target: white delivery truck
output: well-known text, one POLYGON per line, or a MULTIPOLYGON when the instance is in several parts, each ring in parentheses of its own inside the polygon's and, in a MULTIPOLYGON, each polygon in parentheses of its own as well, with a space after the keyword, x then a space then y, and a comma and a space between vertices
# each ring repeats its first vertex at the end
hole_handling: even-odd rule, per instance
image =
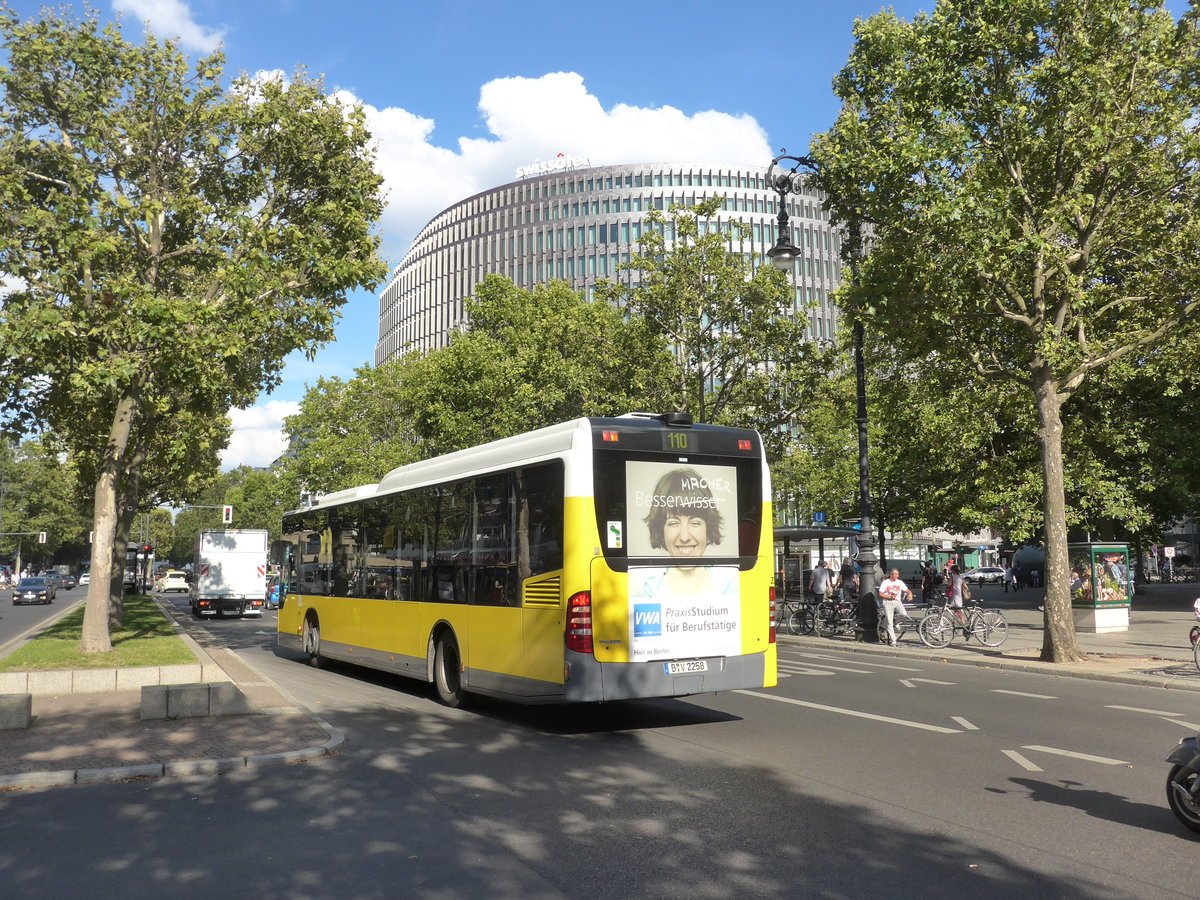
POLYGON ((268 532, 264 530, 230 529, 199 531, 195 549, 190 598, 191 611, 194 617, 261 615, 264 607, 267 576, 268 532))

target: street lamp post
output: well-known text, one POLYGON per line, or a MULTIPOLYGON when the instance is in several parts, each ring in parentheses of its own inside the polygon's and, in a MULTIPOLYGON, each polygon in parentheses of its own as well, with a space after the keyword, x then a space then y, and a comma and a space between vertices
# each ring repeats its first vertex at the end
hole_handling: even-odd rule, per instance
MULTIPOLYGON (((863 348, 864 330, 861 320, 856 317, 853 327, 857 409, 856 414, 859 478, 859 505, 861 532, 858 538, 860 574, 859 623, 863 630, 863 640, 877 641, 878 602, 876 596, 877 574, 876 542, 873 531, 869 487, 868 422, 865 369, 863 348)), ((802 193, 805 175, 817 171, 817 162, 807 157, 787 155, 785 151, 773 159, 767 171, 767 185, 779 195, 779 209, 776 241, 767 254, 775 266, 786 272, 794 272, 794 262, 801 251, 792 243, 787 208, 787 195, 802 193)), ((856 278, 861 251, 861 231, 858 217, 850 217, 847 261, 851 282, 856 278)))

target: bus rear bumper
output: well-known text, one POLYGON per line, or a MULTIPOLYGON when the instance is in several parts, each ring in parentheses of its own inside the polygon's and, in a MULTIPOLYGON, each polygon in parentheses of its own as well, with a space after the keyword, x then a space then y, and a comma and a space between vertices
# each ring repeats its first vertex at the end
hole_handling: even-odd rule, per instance
POLYGON ((567 652, 567 675, 564 700, 568 702, 590 702, 691 695, 738 689, 761 688, 766 685, 766 653, 733 657, 711 657, 703 660, 707 665, 707 671, 673 675, 667 673, 666 660, 623 663, 603 663, 588 654, 567 652))

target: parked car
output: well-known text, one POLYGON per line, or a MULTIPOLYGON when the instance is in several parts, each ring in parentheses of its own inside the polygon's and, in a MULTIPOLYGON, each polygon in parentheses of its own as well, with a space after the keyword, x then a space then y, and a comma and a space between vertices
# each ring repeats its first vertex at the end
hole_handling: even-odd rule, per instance
POLYGON ((20 579, 13 591, 12 605, 24 604, 32 602, 43 603, 52 603, 56 593, 54 581, 45 576, 34 576, 20 579))
POLYGON ((998 584, 1002 582, 1004 578, 1004 569, 1000 567, 980 567, 968 571, 963 576, 966 581, 975 584, 998 584))
POLYGON ((186 573, 175 570, 169 570, 158 579, 154 585, 154 589, 159 592, 188 592, 189 585, 186 573))

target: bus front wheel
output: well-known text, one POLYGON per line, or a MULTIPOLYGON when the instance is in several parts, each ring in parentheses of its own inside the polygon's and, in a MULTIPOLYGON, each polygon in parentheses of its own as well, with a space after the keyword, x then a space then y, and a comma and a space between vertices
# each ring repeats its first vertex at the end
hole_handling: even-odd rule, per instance
POLYGON ((303 642, 304 651, 308 654, 310 664, 315 667, 320 668, 324 666, 324 659, 320 653, 320 629, 319 624, 313 617, 305 620, 303 642))
POLYGON ((446 707, 457 708, 462 704, 464 693, 462 685, 460 657, 458 647, 454 638, 449 635, 444 635, 437 640, 434 661, 434 679, 439 699, 446 707))

